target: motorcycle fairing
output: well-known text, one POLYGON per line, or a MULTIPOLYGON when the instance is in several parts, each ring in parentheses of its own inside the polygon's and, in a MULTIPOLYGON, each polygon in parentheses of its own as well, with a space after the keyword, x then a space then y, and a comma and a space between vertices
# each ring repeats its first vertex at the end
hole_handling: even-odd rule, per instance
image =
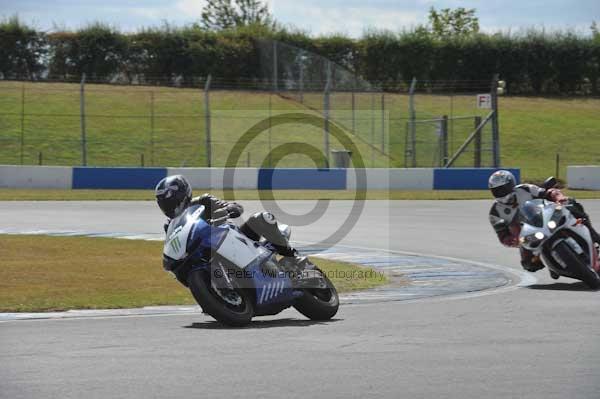
POLYGON ((284 272, 280 270, 276 260, 272 259, 273 252, 268 243, 262 245, 241 234, 236 227, 228 224, 217 226, 211 226, 202 218, 205 206, 197 205, 189 208, 178 217, 172 220, 168 228, 163 253, 169 271, 176 269, 183 263, 190 265, 188 271, 204 270, 210 272, 211 268, 210 257, 216 265, 232 266, 240 270, 246 271, 245 276, 251 276, 249 280, 239 282, 243 287, 255 290, 257 315, 276 314, 286 307, 290 306, 294 299, 302 295, 302 291, 296 290, 292 287, 291 279, 284 272), (264 267, 267 262, 271 262, 272 269, 275 273, 265 272, 264 267))
POLYGON ((563 261, 553 250, 560 242, 565 242, 574 252, 587 251, 586 256, 596 271, 600 270, 598 255, 594 246, 589 244, 592 240, 591 235, 587 227, 579 222, 567 209, 552 202, 540 199, 525 202, 521 209, 522 228, 520 236, 523 238, 534 235, 537 231, 543 233, 544 239, 539 242, 545 242, 550 238, 551 250, 548 254, 542 249, 544 245, 532 246, 525 241, 522 245, 540 255, 544 264, 554 271, 568 277, 579 278, 570 272, 569 268, 562 265, 563 261), (548 224, 553 218, 555 212, 562 216, 561 220, 557 223, 555 228, 551 229, 548 224), (525 208, 529 208, 526 212, 522 212, 525 208))
POLYGON ((201 217, 204 211, 204 206, 199 205, 190 207, 180 215, 172 220, 167 231, 167 237, 163 249, 163 254, 169 258, 175 260, 181 260, 187 256, 187 249, 188 237, 192 228, 196 226, 197 221, 201 228, 203 224, 207 226, 209 225, 201 219, 201 217))
MULTIPOLYGON (((302 292, 294 289, 290 278, 282 271, 275 273, 266 272, 261 268, 265 262, 256 262, 248 266, 247 270, 251 272, 256 295, 256 311, 257 315, 261 315, 276 314, 290 305, 294 299, 302 295, 302 292)), ((271 260, 267 260, 266 262, 271 262, 271 260)))
POLYGON ((223 238, 218 247, 214 248, 215 252, 229 261, 241 268, 244 269, 262 255, 268 252, 264 247, 232 228, 228 228, 226 233, 223 238))

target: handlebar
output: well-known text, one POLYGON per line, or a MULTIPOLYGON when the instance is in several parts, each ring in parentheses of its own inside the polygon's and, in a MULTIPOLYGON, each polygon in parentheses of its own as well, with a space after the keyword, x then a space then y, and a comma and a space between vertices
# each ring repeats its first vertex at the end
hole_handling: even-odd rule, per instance
POLYGON ((230 212, 225 209, 219 209, 219 210, 215 212, 215 215, 226 213, 222 216, 220 216, 210 219, 206 220, 207 223, 211 225, 219 225, 225 223, 231 216, 231 212, 230 212))

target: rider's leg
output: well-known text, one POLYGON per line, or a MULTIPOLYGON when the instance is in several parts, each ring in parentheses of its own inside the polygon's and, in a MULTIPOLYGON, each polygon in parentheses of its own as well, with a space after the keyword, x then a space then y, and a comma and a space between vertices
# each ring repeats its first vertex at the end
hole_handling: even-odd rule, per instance
POLYGON ((253 240, 258 241, 261 236, 271 243, 278 253, 284 257, 278 261, 285 270, 293 272, 295 276, 293 280, 293 284, 299 284, 298 287, 309 288, 322 288, 323 280, 320 274, 316 272, 307 257, 299 256, 296 250, 291 246, 287 237, 281 232, 274 216, 268 212, 263 212, 252 215, 240 228, 241 232, 253 240))
POLYGON ((521 259, 521 264, 524 269, 531 272, 535 272, 544 268, 544 265, 538 257, 534 256, 532 252, 521 247, 520 249, 521 259))
POLYGON ((577 218, 582 219, 583 223, 589 230, 591 234, 593 242, 600 244, 600 235, 593 227, 589 215, 585 211, 582 205, 574 199, 570 199, 569 203, 567 206, 570 212, 577 218))
POLYGON ((276 218, 271 213, 267 212, 262 212, 252 215, 239 229, 248 237, 256 241, 262 236, 273 245, 279 254, 288 257, 296 257, 296 251, 290 244, 288 240, 279 229, 276 218))

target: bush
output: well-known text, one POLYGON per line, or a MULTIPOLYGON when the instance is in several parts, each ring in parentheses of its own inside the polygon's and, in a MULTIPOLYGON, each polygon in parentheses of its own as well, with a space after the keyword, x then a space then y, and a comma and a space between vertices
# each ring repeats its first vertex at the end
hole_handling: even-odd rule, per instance
MULTIPOLYGON (((599 94, 600 64, 600 36, 585 37, 568 32, 548 33, 532 30, 519 35, 478 33, 440 37, 421 27, 394 33, 387 31, 370 31, 358 40, 339 35, 313 37, 302 31, 256 25, 213 31, 195 25, 179 28, 167 24, 130 34, 122 33, 104 24, 95 23, 76 31, 57 32, 47 35, 23 24, 14 16, 0 24, 0 73, 2 78, 39 79, 47 72, 51 78, 68 79, 86 73, 89 79, 113 81, 117 79, 150 83, 172 83, 198 84, 197 80, 211 74, 229 85, 250 79, 256 82, 269 79, 273 72, 272 40, 280 41, 278 57, 279 79, 293 79, 298 69, 300 48, 314 54, 304 68, 306 80, 324 81, 326 77, 327 59, 389 90, 405 90, 414 76, 420 81, 488 81, 495 72, 508 82, 508 93, 555 94, 599 94)), ((353 79, 346 76, 344 85, 353 79)), ((338 67, 332 72, 338 75, 338 67)))
POLYGON ((43 62, 44 57, 46 53, 46 38, 44 32, 38 32, 33 28, 22 23, 16 15, 0 22, 0 72, 2 79, 35 79, 40 77, 45 68, 43 62))

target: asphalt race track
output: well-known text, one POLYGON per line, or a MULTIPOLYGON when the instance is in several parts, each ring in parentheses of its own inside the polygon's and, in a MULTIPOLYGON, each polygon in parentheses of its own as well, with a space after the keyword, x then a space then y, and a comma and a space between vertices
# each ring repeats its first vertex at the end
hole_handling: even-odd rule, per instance
MULTIPOLYGON (((292 398, 350 397, 465 398, 600 398, 600 292, 590 292, 580 283, 567 279, 551 280, 545 270, 535 274, 539 281, 532 286, 486 292, 468 297, 426 299, 421 301, 354 304, 342 306, 335 321, 324 323, 309 322, 292 309, 274 317, 258 318, 249 328, 224 329, 203 314, 0 322, 0 397, 5 398, 231 397, 292 398)), ((365 247, 447 256, 519 269, 517 251, 501 248, 486 219, 490 201, 368 201, 357 223, 340 243, 355 248, 365 247)), ((97 232, 161 233, 162 217, 152 202, 0 202, 0 226, 5 229, 79 230, 97 232)), ((350 201, 331 202, 325 215, 313 224, 294 228, 293 237, 298 241, 312 243, 326 238, 345 220, 353 205, 350 201)), ((313 207, 312 201, 283 202, 282 209, 300 215, 313 207)), ((593 218, 600 224, 600 201, 582 201, 593 218)), ((248 212, 262 208, 259 202, 246 201, 248 212)))

